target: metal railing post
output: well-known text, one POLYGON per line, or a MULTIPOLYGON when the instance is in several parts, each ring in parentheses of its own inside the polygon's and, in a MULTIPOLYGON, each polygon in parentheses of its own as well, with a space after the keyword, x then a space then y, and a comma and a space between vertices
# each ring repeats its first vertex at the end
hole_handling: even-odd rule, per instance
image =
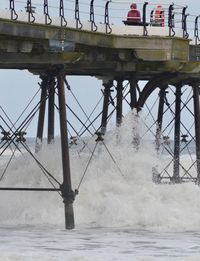
POLYGON ((11 16, 11 20, 17 20, 18 18, 18 16, 15 10, 15 1, 14 0, 10 0, 10 4, 11 16))
POLYGON ((195 41, 196 46, 200 40, 199 33, 198 18, 199 20, 200 16, 197 16, 195 19, 195 27, 194 31, 195 41))
POLYGON ((52 23, 52 19, 50 18, 48 4, 48 0, 44 0, 44 8, 45 22, 46 25, 50 25, 52 23))
POLYGON ((173 8, 174 4, 172 4, 169 6, 168 15, 168 22, 169 32, 169 36, 173 36, 171 37, 175 36, 175 32, 173 28, 174 28, 174 13, 173 15, 174 6, 173 8))
POLYGON ((35 19, 34 15, 32 14, 36 11, 34 9, 36 8, 32 6, 32 1, 31 0, 27 0, 26 12, 28 13, 28 22, 30 23, 34 23, 35 19), (31 19, 32 17, 32 21, 31 19))
POLYGON ((188 8, 186 5, 184 8, 183 6, 182 13, 182 26, 183 34, 183 38, 187 38, 186 39, 190 36, 189 35, 187 31, 187 18, 188 14, 186 14, 186 9, 188 8))
POLYGON ((91 31, 92 31, 96 32, 97 31, 97 27, 95 23, 94 14, 94 0, 91 0, 90 7, 90 17, 91 27, 91 31))
POLYGON ((75 5, 75 15, 76 25, 76 29, 82 29, 83 26, 80 20, 79 4, 79 0, 76 0, 75 5))
POLYGON ((60 0, 59 17, 60 15, 61 21, 61 26, 67 26, 67 22, 64 15, 64 5, 63 0, 60 0))
POLYGON ((112 32, 112 28, 110 27, 109 18, 109 10, 108 6, 109 8, 109 3, 112 1, 110 0, 106 2, 105 6, 105 10, 104 23, 106 26, 106 33, 110 33, 109 34, 112 32))
POLYGON ((148 34, 147 28, 146 25, 147 25, 146 20, 146 8, 148 4, 148 2, 145 2, 143 6, 143 36, 147 36, 148 34))

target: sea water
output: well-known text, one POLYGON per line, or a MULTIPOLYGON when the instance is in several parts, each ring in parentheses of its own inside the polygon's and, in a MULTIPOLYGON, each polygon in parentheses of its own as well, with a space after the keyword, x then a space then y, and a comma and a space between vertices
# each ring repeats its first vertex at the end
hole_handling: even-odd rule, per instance
MULTIPOLYGON (((64 212, 62 199, 57 192, 16 192, 0 191, 0 260, 47 260, 94 261, 133 260, 140 261, 167 260, 200 261, 200 188, 192 183, 172 185, 157 185, 152 182, 152 167, 159 163, 153 146, 144 142, 140 144, 140 151, 136 150, 131 142, 133 125, 132 117, 128 117, 120 129, 108 132, 103 143, 98 144, 86 173, 84 172, 90 159, 91 153, 95 145, 95 139, 85 139, 88 145, 82 150, 83 145, 81 140, 70 149, 70 157, 73 189, 79 187, 79 192, 74 203, 74 209, 76 228, 70 231, 64 229, 64 212)), ((23 151, 23 155, 17 154, 8 168, 1 182, 1 186, 22 187, 52 187, 47 178, 29 154, 23 151)), ((53 145, 46 146, 36 155, 44 167, 62 183, 62 171, 60 153, 60 141, 58 137, 53 145)), ((7 155, 2 158, 0 168, 2 174, 10 154, 7 150, 7 155)), ((187 165, 187 157, 185 159, 187 165)))

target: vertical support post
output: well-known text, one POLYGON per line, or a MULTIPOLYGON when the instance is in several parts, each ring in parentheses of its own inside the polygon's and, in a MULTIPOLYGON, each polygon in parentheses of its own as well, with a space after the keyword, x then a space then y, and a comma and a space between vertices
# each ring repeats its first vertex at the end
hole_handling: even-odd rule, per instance
POLYGON ((147 28, 146 17, 146 10, 148 3, 149 2, 145 2, 143 6, 143 36, 147 36, 148 34, 147 28))
POLYGON ((119 127, 121 125, 122 121, 122 111, 123 95, 123 80, 124 79, 120 78, 118 79, 117 80, 117 88, 116 86, 117 94, 117 98, 116 113, 116 126, 119 127))
POLYGON ((50 76, 49 77, 48 90, 49 94, 48 115, 48 134, 47 141, 49 145, 54 139, 54 112, 55 94, 55 90, 54 88, 55 84, 54 77, 50 76))
POLYGON ((60 70, 57 76, 58 86, 58 94, 59 108, 60 124, 61 144, 62 156, 63 178, 63 183, 61 187, 61 190, 64 204, 65 212, 65 225, 66 229, 73 229, 74 227, 74 218, 73 203, 75 195, 73 191, 72 190, 71 184, 70 163, 69 157, 68 138, 67 126, 66 107, 65 99, 64 82, 64 74, 63 70, 60 70))
POLYGON ((196 150, 196 155, 197 173, 197 183, 200 184, 200 106, 199 102, 200 94, 199 85, 197 84, 195 84, 191 87, 193 87, 193 91, 194 107, 194 114, 195 128, 195 132, 196 150))
POLYGON ((111 80, 104 82, 103 85, 105 87, 104 92, 104 97, 103 108, 101 124, 101 133, 104 134, 105 134, 107 125, 108 115, 109 100, 111 92, 111 88, 113 85, 113 81, 111 80))
POLYGON ((41 76, 40 78, 42 79, 41 88, 41 92, 40 105, 39 112, 38 123, 37 132, 36 145, 35 150, 36 154, 40 149, 42 144, 43 135, 44 125, 45 116, 46 100, 47 91, 48 77, 46 76, 41 76))
POLYGON ((166 95, 166 88, 169 86, 165 86, 160 89, 159 96, 159 101, 158 114, 157 119, 156 136, 156 149, 158 153, 160 149, 160 142, 161 134, 163 119, 164 106, 166 95))
POLYGON ((180 132, 181 114, 181 94, 182 96, 181 89, 182 85, 180 84, 176 86, 176 92, 175 111, 175 120, 174 139, 174 170, 172 180, 175 183, 179 183, 180 181, 180 132))
POLYGON ((136 85, 137 87, 137 81, 133 78, 132 77, 129 81, 130 85, 130 106, 132 110, 135 108, 137 108, 137 90, 136 85))

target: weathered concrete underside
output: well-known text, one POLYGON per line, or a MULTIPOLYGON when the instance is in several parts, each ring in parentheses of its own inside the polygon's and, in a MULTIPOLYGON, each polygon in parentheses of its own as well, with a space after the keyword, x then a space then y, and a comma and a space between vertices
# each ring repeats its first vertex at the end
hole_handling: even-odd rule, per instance
POLYGON ((71 75, 91 75, 99 77, 103 76, 116 77, 123 76, 123 78, 129 77, 133 74, 135 78, 142 79, 150 79, 158 74, 165 73, 179 73, 179 75, 192 78, 200 78, 200 64, 197 46, 190 46, 190 40, 175 37, 143 36, 130 35, 122 36, 112 35, 86 31, 82 31, 68 28, 25 23, 0 19, 0 69, 27 69, 36 74, 40 74, 46 70, 52 69, 52 66, 64 65, 66 74, 71 75))

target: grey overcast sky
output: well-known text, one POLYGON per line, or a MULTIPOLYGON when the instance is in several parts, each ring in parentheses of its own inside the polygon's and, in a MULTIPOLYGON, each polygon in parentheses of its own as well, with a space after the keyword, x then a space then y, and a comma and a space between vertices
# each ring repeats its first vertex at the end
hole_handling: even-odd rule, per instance
MULTIPOLYGON (((39 80, 38 76, 33 75, 27 71, 11 70, 0 70, 1 88, 0 101, 0 105, 4 108, 6 112, 12 120, 15 121, 29 101, 39 88, 38 84, 39 80)), ((74 76, 69 78, 69 82, 77 96, 80 98, 80 103, 82 103, 87 112, 91 111, 93 106, 99 99, 101 95, 101 82, 93 77, 88 77, 74 76)), ((196 15, 200 14, 200 5, 199 0, 182 1, 176 0, 178 1, 173 1, 175 4, 186 5, 188 6, 188 13, 196 15)), ((8 1, 1 0, 0 7, 2 10, 8 2, 8 1)), ((33 127, 29 135, 31 136, 35 136, 36 129, 33 127)), ((162 4, 167 4, 172 2, 162 0, 162 4)), ((152 0, 151 3, 160 3, 160 1, 156 0, 152 0)), ((43 1, 36 0, 32 2, 38 3, 43 1)), ((36 125, 36 120, 33 124, 36 125)), ((65 1, 67 4, 67 0, 65 1)))

